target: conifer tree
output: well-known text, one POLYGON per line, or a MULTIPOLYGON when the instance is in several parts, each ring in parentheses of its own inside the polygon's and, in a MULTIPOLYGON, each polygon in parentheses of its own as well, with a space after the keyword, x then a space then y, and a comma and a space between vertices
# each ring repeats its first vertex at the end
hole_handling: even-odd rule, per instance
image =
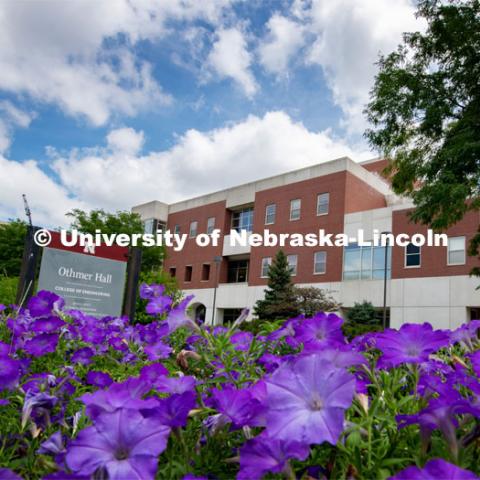
POLYGON ((281 249, 276 255, 268 271, 268 287, 265 291, 265 298, 256 302, 254 309, 254 314, 260 319, 265 320, 286 319, 298 315, 299 312, 292 282, 290 268, 288 263, 287 257, 281 249))

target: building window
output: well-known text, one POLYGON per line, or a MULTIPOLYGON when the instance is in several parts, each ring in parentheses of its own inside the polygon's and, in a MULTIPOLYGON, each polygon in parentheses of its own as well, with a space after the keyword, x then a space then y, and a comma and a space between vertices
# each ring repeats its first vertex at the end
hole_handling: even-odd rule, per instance
POLYGON ((242 313, 242 309, 224 309, 223 312, 223 325, 226 326, 231 326, 237 319, 241 314, 242 313))
POLYGON ((248 274, 249 260, 238 260, 236 261, 229 261, 227 269, 228 271, 227 275, 227 279, 228 283, 242 283, 247 282, 248 278, 248 274))
POLYGON ((192 238, 197 236, 198 225, 198 221, 194 221, 190 223, 189 237, 192 238))
POLYGON ((155 219, 148 219, 143 222, 144 228, 144 233, 147 234, 154 234, 156 229, 157 224, 157 220, 155 219))
POLYGON ((176 234, 180 234, 181 230, 180 227, 181 226, 177 224, 177 225, 174 226, 174 233, 176 234))
POLYGON ((201 280, 204 281, 208 281, 210 277, 210 264, 203 264, 202 267, 202 273, 201 280))
POLYGON ((276 204, 271 204, 266 206, 265 223, 267 225, 274 224, 276 219, 276 204))
POLYGON ((329 213, 329 193, 322 193, 317 196, 317 215, 325 215, 329 213))
POLYGON ((465 253, 465 236, 460 236, 456 237, 448 237, 448 245, 447 249, 448 253, 447 261, 448 265, 460 265, 465 264, 466 260, 465 253))
POLYGON ((414 245, 411 243, 405 247, 405 268, 412 267, 419 267, 421 264, 421 254, 420 247, 414 245))
POLYGON ((295 199, 290 201, 290 220, 296 220, 300 219, 301 211, 301 199, 295 199))
POLYGON ((318 251, 320 252, 315 252, 314 257, 314 274, 322 274, 326 273, 326 261, 327 253, 324 251, 318 251))
MULTIPOLYGON (((360 280, 383 279, 385 271, 385 247, 359 246, 356 244, 351 244, 344 248, 343 275, 343 280, 360 280)), ((389 245, 387 252, 387 278, 390 278, 391 268, 391 252, 392 248, 389 245)))
POLYGON ((186 266, 185 269, 184 281, 187 282, 191 282, 192 278, 193 268, 192 266, 186 266))
POLYGON ((213 231, 215 227, 215 217, 209 217, 207 221, 207 234, 209 234, 210 235, 213 231))
POLYGON ((297 267, 298 259, 298 255, 288 255, 287 258, 288 263, 290 271, 290 274, 293 276, 297 274, 297 267))
POLYGON ((253 218, 254 212, 253 208, 245 208, 245 209, 234 211, 232 215, 232 229, 233 229, 239 232, 243 230, 250 232, 253 230, 253 218))
POLYGON ((169 272, 170 276, 172 277, 176 277, 176 267, 170 267, 169 272))
POLYGON ((263 278, 267 278, 269 269, 272 262, 272 258, 271 257, 267 257, 262 259, 261 270, 261 277, 263 278))

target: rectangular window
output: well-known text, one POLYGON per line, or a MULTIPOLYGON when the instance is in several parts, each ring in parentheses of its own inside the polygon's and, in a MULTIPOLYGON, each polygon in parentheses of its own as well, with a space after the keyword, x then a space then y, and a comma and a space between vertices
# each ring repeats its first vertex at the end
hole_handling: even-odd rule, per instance
POLYGON ((271 257, 267 257, 262 259, 261 272, 261 277, 264 278, 268 277, 268 271, 272 262, 272 258, 271 257))
POLYGON ((204 281, 208 281, 210 277, 210 264, 203 264, 202 267, 202 273, 201 280, 204 281))
POLYGON ((238 260, 236 261, 229 261, 227 268, 227 279, 228 283, 242 283, 247 282, 248 278, 248 274, 249 260, 238 260))
POLYGON ((405 268, 414 267, 419 267, 421 264, 421 251, 419 246, 416 246, 410 243, 405 247, 405 268))
POLYGON ((153 219, 148 219, 143 222, 144 228, 144 233, 147 234, 155 234, 156 229, 158 221, 157 220, 152 218, 153 219))
POLYGON ((194 221, 190 223, 189 237, 192 238, 196 237, 197 235, 198 226, 198 222, 196 221, 194 221))
POLYGON ((207 221, 207 234, 209 234, 210 235, 213 231, 215 227, 215 217, 209 217, 207 221))
POLYGON ((247 208, 240 210, 232 212, 232 229, 233 229, 239 232, 243 230, 250 232, 253 230, 253 216, 254 212, 253 208, 247 208))
POLYGON ((174 233, 176 234, 180 234, 181 230, 180 227, 181 226, 177 224, 177 225, 174 226, 174 233))
POLYGON ((314 257, 314 274, 322 274, 326 273, 326 261, 327 253, 324 251, 318 251, 320 252, 315 252, 314 257))
POLYGON ((290 220, 296 220, 300 219, 301 211, 301 199, 295 199, 290 201, 290 220))
POLYGON ((187 282, 191 282, 192 278, 193 268, 192 266, 186 266, 185 269, 184 281, 187 282))
POLYGON ((265 224, 267 225, 274 224, 276 219, 276 204, 271 204, 266 206, 265 220, 265 224))
POLYGON ((448 237, 447 257, 447 261, 448 265, 461 265, 465 264, 466 260, 465 253, 465 236, 460 236, 456 237, 448 237))
POLYGON ((297 267, 298 259, 298 255, 288 255, 287 258, 288 263, 291 275, 294 276, 297 274, 297 267))
POLYGON ((170 276, 172 277, 176 277, 176 268, 174 267, 170 267, 169 272, 170 276))
POLYGON ((387 278, 390 278, 391 268, 391 253, 392 249, 390 245, 386 253, 385 247, 360 246, 352 243, 344 248, 343 271, 343 280, 360 280, 383 279, 385 271, 385 254, 387 254, 387 278))
POLYGON ((329 213, 329 193, 322 193, 317 196, 317 215, 325 215, 329 213))

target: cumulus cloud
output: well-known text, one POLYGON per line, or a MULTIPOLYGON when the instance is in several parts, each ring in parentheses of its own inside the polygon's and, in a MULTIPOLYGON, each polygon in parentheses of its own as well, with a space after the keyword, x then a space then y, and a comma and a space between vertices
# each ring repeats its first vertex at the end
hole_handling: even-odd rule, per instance
POLYGON ((222 29, 217 32, 217 39, 214 44, 208 57, 207 62, 213 71, 221 78, 230 78, 236 82, 243 90, 246 95, 250 97, 256 93, 258 86, 250 69, 252 61, 251 53, 249 52, 246 40, 242 32, 239 28, 230 28, 228 29, 222 29))
POLYGON ((18 127, 25 128, 29 126, 31 121, 36 115, 32 112, 26 112, 16 107, 9 101, 3 100, 5 101, 0 101, 0 154, 6 152, 10 146, 12 139, 14 127, 18 127))
POLYGON ((57 105, 68 115, 85 117, 93 125, 104 125, 113 114, 133 115, 141 109, 149 106, 166 104, 171 100, 154 78, 149 64, 139 59, 135 53, 135 44, 141 40, 157 41, 169 33, 168 21, 192 21, 200 19, 214 24, 218 22, 224 8, 230 4, 230 0, 208 0, 200 2, 193 0, 116 0, 112 2, 86 2, 82 0, 48 0, 41 2, 0 2, 0 89, 16 94, 27 94, 36 100, 57 105))
POLYGON ((168 203, 272 175, 337 158, 345 155, 357 160, 370 158, 370 152, 350 147, 342 139, 334 137, 330 131, 311 132, 302 123, 293 121, 285 112, 274 111, 259 117, 252 115, 240 122, 205 132, 193 129, 178 137, 176 145, 167 150, 142 153, 143 133, 127 128, 113 130, 107 135, 106 145, 87 149, 73 149, 65 155, 51 148, 51 167, 57 177, 56 181, 45 175, 36 162, 19 163, 1 158, 0 170, 6 174, 0 177, 0 205, 10 205, 11 209, 1 208, 0 213, 3 217, 22 214, 21 193, 28 192, 34 216, 49 224, 58 224, 66 211, 76 206, 84 208, 104 208, 108 210, 129 209, 133 205, 157 199, 168 203))
POLYGON ((282 76, 287 74, 288 70, 288 65, 291 59, 303 45, 305 41, 305 37, 304 26, 275 12, 267 23, 268 33, 264 40, 260 44, 258 50, 260 63, 268 72, 282 76))
POLYGON ((367 101, 376 71, 375 63, 378 59, 379 53, 389 53, 400 43, 403 31, 416 31, 423 26, 414 16, 415 7, 410 0, 340 0, 329 2, 314 0, 310 10, 302 14, 308 16, 309 30, 316 38, 307 56, 307 63, 321 65, 336 104, 345 112, 344 125, 350 132, 362 132, 366 124, 362 112, 367 101))

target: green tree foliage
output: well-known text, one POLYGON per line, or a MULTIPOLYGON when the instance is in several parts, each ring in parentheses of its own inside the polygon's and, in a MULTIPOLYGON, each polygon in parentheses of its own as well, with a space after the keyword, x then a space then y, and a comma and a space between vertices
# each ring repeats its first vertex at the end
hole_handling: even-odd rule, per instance
MULTIPOLYGON (((71 227, 81 232, 93 234, 97 233, 97 230, 106 234, 118 234, 122 233, 130 235, 144 233, 144 228, 142 220, 139 214, 126 211, 119 211, 115 213, 108 213, 101 209, 88 212, 78 209, 74 209, 66 215, 72 218, 71 227)), ((146 247, 142 246, 142 272, 153 271, 158 271, 161 267, 165 255, 165 251, 164 247, 146 247)))
POLYGON ((25 238, 27 230, 27 224, 19 219, 18 219, 4 224, 0 224, 0 275, 11 277, 19 275, 21 266, 24 248, 25 238))
POLYGON ((377 311, 371 302, 365 300, 361 303, 355 302, 353 307, 347 311, 347 320, 352 323, 365 324, 378 324, 379 320, 377 311))
MULTIPOLYGON (((397 193, 411 195, 416 206, 411 219, 441 230, 460 220, 468 210, 478 210, 480 205, 480 0, 421 0, 418 4, 417 15, 426 21, 426 32, 407 33, 396 51, 380 58, 379 69, 366 112, 372 126, 366 133, 369 143, 392 161, 389 171, 394 189, 397 193)), ((471 245, 471 254, 477 253, 480 242, 479 237, 471 245)))
POLYGON ((295 297, 296 305, 300 313, 305 315, 307 317, 312 317, 318 312, 336 312, 341 308, 341 304, 335 301, 335 299, 329 295, 324 290, 314 287, 294 287, 293 292, 295 297))
POLYGON ((283 319, 295 316, 299 313, 297 305, 289 267, 286 255, 280 249, 273 260, 268 272, 268 287, 265 291, 265 298, 256 302, 254 309, 254 313, 260 320, 273 320, 283 318, 283 319))

